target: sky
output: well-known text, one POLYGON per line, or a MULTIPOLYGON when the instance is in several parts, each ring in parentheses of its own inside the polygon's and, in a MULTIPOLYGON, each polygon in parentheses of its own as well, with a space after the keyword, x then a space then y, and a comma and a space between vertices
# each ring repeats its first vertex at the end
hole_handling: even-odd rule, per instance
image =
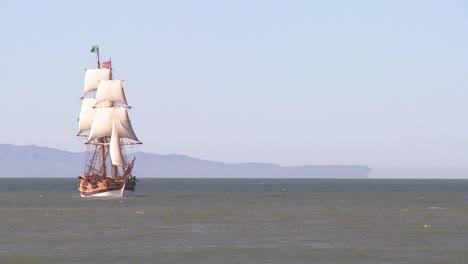
POLYGON ((468 20, 468 1, 411 0, 353 1, 272 0, 126 1, 24 1, 0 0, 0 70, 3 111, 0 115, 2 129, 0 143, 23 145, 32 144, 76 152, 85 151, 84 142, 76 137, 77 123, 84 80, 84 69, 95 67, 95 55, 89 52, 93 45, 99 44, 102 62, 112 57, 114 78, 123 79, 128 102, 132 107, 130 115, 135 132, 142 142, 141 151, 163 154, 181 154, 203 159, 229 163, 262 162, 291 166, 310 164, 357 164, 370 166, 374 177, 417 177, 468 178, 468 20))

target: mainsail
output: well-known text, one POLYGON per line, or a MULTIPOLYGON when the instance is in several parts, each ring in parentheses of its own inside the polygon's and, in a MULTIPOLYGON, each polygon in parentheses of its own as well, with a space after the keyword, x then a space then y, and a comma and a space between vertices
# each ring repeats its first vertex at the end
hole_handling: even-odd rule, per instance
POLYGON ((96 110, 93 122, 92 123, 88 139, 88 143, 91 143, 92 141, 102 137, 111 137, 113 130, 117 130, 118 134, 123 138, 131 139, 137 143, 140 143, 133 129, 127 112, 127 108, 121 107, 101 107, 93 108, 96 110))

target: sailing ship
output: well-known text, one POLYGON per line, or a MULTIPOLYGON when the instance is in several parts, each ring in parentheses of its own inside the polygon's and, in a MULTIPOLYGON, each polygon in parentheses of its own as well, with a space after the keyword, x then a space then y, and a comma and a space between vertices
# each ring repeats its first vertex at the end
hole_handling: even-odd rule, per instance
POLYGON ((78 132, 77 136, 85 138, 85 144, 87 148, 84 172, 79 178, 78 189, 82 197, 97 196, 109 196, 120 197, 134 194, 137 181, 132 172, 135 161, 135 156, 130 160, 126 155, 132 147, 142 144, 138 139, 132 127, 128 112, 130 108, 127 102, 123 86, 123 81, 112 77, 112 65, 111 60, 102 63, 101 68, 99 53, 99 46, 93 46, 90 53, 96 53, 97 59, 97 68, 85 70, 84 90, 81 99, 81 108, 78 120, 78 132))

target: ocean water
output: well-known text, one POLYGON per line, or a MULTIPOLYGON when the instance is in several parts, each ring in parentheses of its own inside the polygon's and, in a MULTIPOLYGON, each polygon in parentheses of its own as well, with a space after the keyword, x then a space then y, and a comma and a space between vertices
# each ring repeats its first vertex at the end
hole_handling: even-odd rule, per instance
POLYGON ((468 180, 375 180, 309 179, 305 180, 265 179, 140 179, 137 189, 139 196, 126 198, 80 198, 76 189, 77 179, 0 179, 0 263, 204 263, 208 264, 233 263, 351 263, 355 264, 396 263, 468 263, 468 180))

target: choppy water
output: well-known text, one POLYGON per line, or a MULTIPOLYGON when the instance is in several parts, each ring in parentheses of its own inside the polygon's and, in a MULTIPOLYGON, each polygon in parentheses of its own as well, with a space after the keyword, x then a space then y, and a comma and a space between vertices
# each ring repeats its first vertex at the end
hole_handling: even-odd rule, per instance
POLYGON ((468 263, 468 180, 347 180, 197 179, 140 179, 138 190, 140 197, 124 198, 80 198, 75 188, 76 179, 0 179, 0 263, 241 263, 351 263, 355 264, 394 263, 468 263))

